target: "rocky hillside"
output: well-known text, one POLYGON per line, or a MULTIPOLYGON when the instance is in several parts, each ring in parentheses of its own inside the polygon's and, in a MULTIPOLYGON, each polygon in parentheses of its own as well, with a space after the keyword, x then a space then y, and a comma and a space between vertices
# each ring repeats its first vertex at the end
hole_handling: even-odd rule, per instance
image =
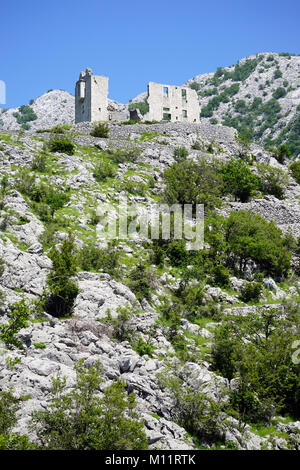
MULTIPOLYGON (((30 100, 29 104, 16 108, 4 109, 0 110, 0 129, 9 130, 17 130, 23 128, 24 130, 35 129, 45 129, 50 128, 58 124, 63 124, 70 125, 74 123, 75 109, 75 99, 73 95, 63 90, 50 90, 34 100, 30 100)), ((123 105, 113 100, 108 100, 110 109, 114 110, 123 111, 127 105, 123 105)))
POLYGON ((277 145, 287 142, 296 157, 300 152, 299 132, 300 124, 300 56, 285 53, 261 53, 244 58, 235 65, 223 68, 218 68, 216 72, 198 75, 185 82, 197 91, 201 107, 201 118, 205 122, 217 123, 233 127, 241 131, 245 130, 250 131, 255 139, 265 145, 273 143, 277 145))
MULTIPOLYGON (((299 333, 299 290, 300 182, 286 161, 279 162, 255 143, 246 149, 238 143, 234 129, 204 122, 200 124, 110 125, 107 137, 92 137, 90 123, 78 124, 62 134, 37 133, 32 128, 23 135, 8 131, 0 134, 1 179, 0 220, 0 336, 1 342, 0 393, 11 388, 19 401, 18 419, 10 431, 27 434, 34 443, 41 437, 28 427, 33 412, 50 410, 52 381, 59 373, 66 378, 66 390, 74 386, 76 364, 82 359, 86 367, 102 362, 104 379, 99 392, 101 397, 106 387, 121 379, 125 384, 127 393, 135 392, 137 399, 137 411, 150 449, 267 449, 300 448, 300 423, 297 419, 297 394, 293 392, 299 368, 293 361, 291 345, 299 333), (150 205, 164 200, 181 203, 193 196, 184 192, 190 188, 197 190, 197 202, 205 203, 206 215, 205 250, 189 253, 181 241, 164 242, 124 240, 108 243, 100 239, 96 228, 102 218, 96 210, 108 202, 115 210, 124 194, 130 201, 150 205), (237 175, 237 186, 231 181, 231 175, 237 175), (230 238, 235 229, 239 238, 230 238), (225 338, 235 338, 231 345, 225 338), (284 378, 275 370, 284 371, 284 378)), ((64 92, 48 92, 65 104, 66 113, 63 119, 68 119, 72 97, 64 92)), ((37 111, 47 98, 47 93, 31 106, 37 111)), ((58 122, 50 109, 51 118, 46 127, 58 122)))

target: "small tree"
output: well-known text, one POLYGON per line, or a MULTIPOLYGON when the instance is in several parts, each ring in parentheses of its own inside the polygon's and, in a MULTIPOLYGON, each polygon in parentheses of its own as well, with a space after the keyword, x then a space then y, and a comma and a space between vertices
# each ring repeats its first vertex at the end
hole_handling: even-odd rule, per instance
POLYGON ((253 174, 245 162, 240 159, 231 159, 231 161, 223 166, 220 171, 220 175, 223 181, 224 185, 223 191, 234 195, 235 200, 239 199, 243 202, 247 202, 252 194, 253 195, 258 188, 259 184, 258 178, 253 174))
POLYGON ((137 415, 134 410, 136 403, 134 394, 126 395, 125 386, 122 382, 114 383, 104 389, 103 397, 99 397, 99 386, 102 381, 103 368, 99 362, 95 363, 93 367, 86 367, 81 360, 75 367, 76 371, 76 380, 75 387, 69 393, 65 389, 66 380, 59 377, 53 380, 53 386, 50 394, 51 402, 48 410, 35 412, 32 417, 32 426, 41 442, 42 448, 56 450, 140 450, 147 449, 147 440, 143 428, 143 423, 137 419, 137 415))
POLYGON ((10 347, 14 346, 19 348, 23 348, 23 343, 15 335, 23 328, 28 327, 28 320, 31 313, 29 307, 26 305, 25 298, 11 306, 11 310, 9 315, 9 319, 8 323, 2 324, 0 326, 0 341, 4 342, 6 346, 10 347))
POLYGON ((16 433, 11 433, 12 428, 16 424, 17 420, 16 414, 19 408, 19 404, 20 400, 14 396, 11 390, 4 392, 0 392, 0 450, 27 450, 34 449, 34 445, 30 442, 27 436, 16 433))
POLYGON ((77 262, 77 251, 75 246, 74 237, 69 233, 68 238, 65 239, 62 244, 61 250, 54 248, 50 251, 49 256, 52 261, 53 265, 52 269, 48 277, 48 294, 45 303, 45 308, 47 312, 55 316, 60 317, 67 315, 71 315, 73 306, 78 293, 78 288, 76 282, 70 278, 76 274, 77 262))

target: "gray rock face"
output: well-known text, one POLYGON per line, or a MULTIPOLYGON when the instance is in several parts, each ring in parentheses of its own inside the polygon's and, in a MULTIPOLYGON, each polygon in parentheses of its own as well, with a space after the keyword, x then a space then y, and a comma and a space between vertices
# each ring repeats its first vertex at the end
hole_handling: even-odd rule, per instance
MULTIPOLYGON (((295 115, 297 106, 300 104, 299 71, 300 58, 297 56, 285 56, 272 52, 254 55, 244 58, 239 61, 239 65, 243 66, 247 60, 255 60, 261 58, 250 75, 243 80, 239 81, 234 81, 230 78, 224 80, 221 76, 222 83, 218 85, 211 83, 214 73, 197 75, 186 82, 186 86, 194 82, 199 83, 199 92, 198 94, 201 108, 205 107, 214 96, 221 93, 221 87, 229 87, 234 84, 238 84, 239 88, 236 94, 229 98, 228 102, 221 102, 219 107, 213 110, 213 115, 210 117, 202 117, 202 122, 208 122, 212 118, 216 119, 221 124, 226 117, 228 112, 233 118, 240 115, 234 105, 233 100, 236 102, 242 99, 248 107, 252 102, 254 97, 261 99, 262 103, 265 103, 272 99, 274 91, 278 88, 285 88, 286 82, 288 85, 285 96, 277 100, 281 108, 280 113, 282 117, 276 123, 274 127, 274 138, 278 135, 282 127, 292 120, 295 115), (276 79, 276 69, 281 72, 276 79), (209 89, 212 93, 204 95, 209 89)), ((267 128, 264 132, 261 138, 262 140, 270 133, 271 129, 267 128)), ((234 66, 224 68, 225 72, 234 72, 234 66)))

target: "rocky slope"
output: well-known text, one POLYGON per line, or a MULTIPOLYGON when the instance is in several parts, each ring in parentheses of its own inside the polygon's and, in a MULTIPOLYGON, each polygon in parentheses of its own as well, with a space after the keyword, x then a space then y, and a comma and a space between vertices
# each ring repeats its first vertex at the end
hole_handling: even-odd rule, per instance
MULTIPOLYGON (((239 129, 250 129, 257 140, 264 143, 274 140, 280 143, 287 141, 292 141, 291 135, 295 130, 298 136, 298 120, 300 100, 300 57, 288 54, 268 53, 261 53, 241 59, 236 65, 219 69, 214 73, 197 75, 185 83, 197 90, 202 111, 201 116, 204 121, 228 125, 239 129)), ((299 154, 299 143, 292 146, 295 155, 299 154)))
MULTIPOLYGON (((50 128, 58 124, 65 124, 69 125, 74 123, 75 109, 75 100, 74 96, 64 90, 50 90, 34 100, 31 100, 29 104, 36 116, 36 119, 27 122, 28 128, 35 129, 45 129, 50 128)), ((9 130, 16 130, 21 129, 24 124, 17 122, 16 113, 20 113, 20 108, 11 108, 9 109, 0 109, 0 129, 9 130)), ((109 109, 121 111, 126 110, 126 106, 109 99, 108 101, 109 109)))
MULTIPOLYGON (((48 134, 38 134, 32 129, 22 136, 12 133, 0 133, 1 159, 0 178, 8 176, 8 188, 5 192, 1 211, 0 254, 4 268, 0 280, 3 303, 0 314, 0 320, 3 325, 9 318, 10 306, 24 297, 29 303, 41 299, 52 263, 49 257, 49 239, 58 246, 67 235, 67 229, 71 228, 79 248, 89 241, 97 242, 96 228, 90 221, 93 210, 104 202, 116 203, 125 181, 139 182, 146 185, 142 194, 126 193, 131 201, 154 203, 162 183, 162 174, 174 161, 174 148, 184 145, 189 151, 189 159, 205 158, 226 161, 240 152, 233 129, 211 124, 166 124, 123 126, 110 124, 110 139, 90 137, 90 123, 81 123, 71 129, 76 150, 74 155, 47 153, 47 171, 43 173, 34 169, 33 160, 41 154, 44 143, 49 138, 48 134), (71 188, 70 199, 54 216, 60 224, 52 239, 49 235, 49 223, 42 222, 31 201, 19 191, 20 168, 25 169, 39 181, 55 187, 71 188), (140 153, 136 162, 119 163, 116 177, 103 184, 95 180, 93 170, 103 148, 139 148, 140 153), (192 145, 201 139, 203 150, 193 150, 192 145), (213 142, 213 151, 204 150, 213 142), (146 186, 153 177, 154 185, 146 186)), ((74 384, 74 363, 83 358, 87 366, 99 359, 104 367, 106 384, 121 378, 126 384, 128 391, 134 391, 138 398, 138 411, 144 422, 150 448, 161 449, 193 449, 196 445, 185 429, 174 422, 172 412, 174 403, 170 394, 159 385, 157 374, 171 364, 181 368, 181 377, 186 385, 217 400, 222 400, 224 390, 228 390, 236 384, 212 372, 208 358, 216 322, 206 320, 202 327, 182 318, 180 326, 180 335, 186 336, 193 359, 181 364, 171 343, 165 326, 158 322, 161 304, 179 284, 178 274, 168 268, 154 274, 151 299, 138 299, 127 284, 107 273, 79 271, 76 276, 79 291, 71 319, 58 319, 45 312, 41 315, 33 312, 29 326, 18 333, 25 346, 25 350, 9 349, 2 345, 0 360, 0 390, 6 390, 12 386, 18 396, 26 397, 19 413, 20 419, 15 430, 28 433, 28 421, 33 410, 47 409, 52 378, 59 373, 67 377, 67 386, 74 384), (130 327, 145 341, 150 338, 154 352, 151 356, 138 354, 128 341, 116 342, 109 324, 101 321, 109 312, 115 318, 118 307, 128 306, 135 311, 130 327)), ((229 200, 223 209, 224 215, 243 206, 272 220, 284 230, 291 229, 294 235, 300 236, 299 186, 291 177, 284 201, 268 196, 243 204, 229 200)), ((234 418, 228 416, 221 429, 225 445, 232 445, 239 449, 284 448, 288 442, 280 437, 283 426, 286 434, 296 438, 300 423, 284 424, 278 421, 278 435, 272 443, 266 438, 252 432, 247 422, 242 425, 234 418)), ((231 294, 218 287, 205 286, 207 298, 225 306, 229 312, 244 315, 256 309, 239 302, 238 295, 244 280, 231 278, 232 289, 231 294)), ((124 274, 148 255, 143 243, 123 241, 118 246, 124 274)), ((265 279, 265 295, 271 295, 273 299, 271 306, 280 305, 282 299, 292 297, 297 290, 297 280, 287 288, 280 288, 273 279, 265 279)), ((249 151, 257 161, 279 167, 287 173, 287 165, 281 165, 269 154, 253 143, 249 151)), ((60 103, 67 98, 65 119, 68 120, 71 97, 60 91, 60 103)), ((36 102, 35 106, 47 106, 45 95, 36 102)), ((55 124, 55 111, 50 109, 53 117, 46 124, 55 124)), ((267 296, 263 305, 268 308, 267 296)))

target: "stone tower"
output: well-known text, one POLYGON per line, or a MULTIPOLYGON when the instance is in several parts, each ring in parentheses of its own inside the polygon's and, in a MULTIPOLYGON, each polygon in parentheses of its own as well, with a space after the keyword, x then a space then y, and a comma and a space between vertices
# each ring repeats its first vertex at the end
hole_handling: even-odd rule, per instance
POLYGON ((81 72, 75 88, 75 123, 87 121, 89 122, 102 121, 108 121, 108 113, 107 109, 108 101, 107 97, 108 95, 108 77, 103 76, 93 75, 91 69, 87 68, 85 72, 81 72))

